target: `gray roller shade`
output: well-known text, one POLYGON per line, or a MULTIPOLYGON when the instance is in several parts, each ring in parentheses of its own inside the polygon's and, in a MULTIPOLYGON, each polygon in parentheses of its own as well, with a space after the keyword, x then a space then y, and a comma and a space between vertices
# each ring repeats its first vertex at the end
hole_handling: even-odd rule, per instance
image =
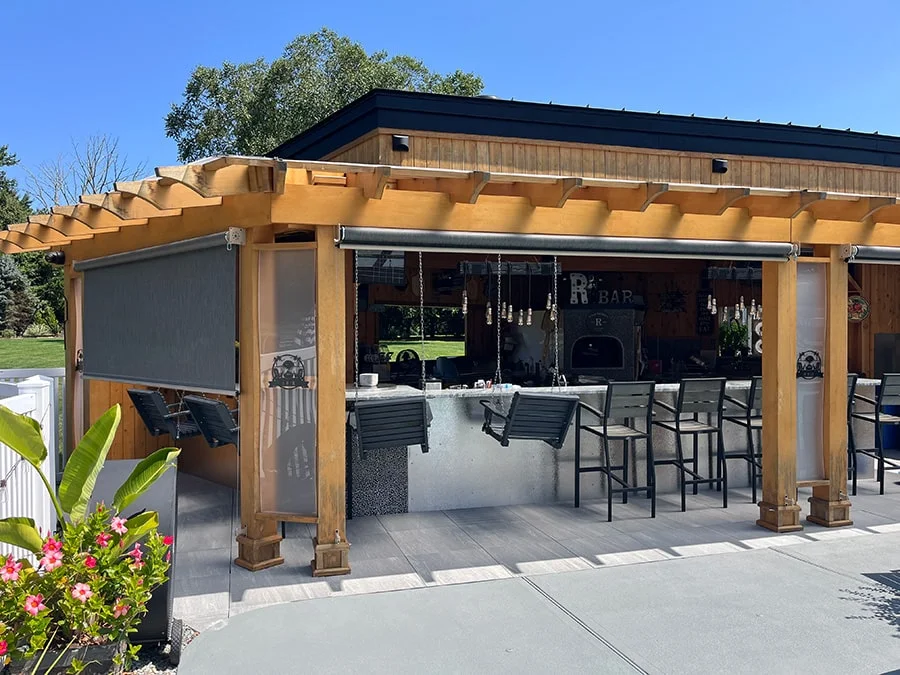
POLYGON ((843 247, 842 253, 844 259, 848 262, 868 264, 900 264, 900 247, 867 246, 861 245, 849 245, 843 247))
POLYGON ((792 243, 642 238, 630 237, 573 236, 420 230, 390 228, 342 227, 336 245, 340 248, 365 250, 418 251, 481 253, 528 254, 587 256, 600 255, 604 256, 741 260, 786 260, 796 254, 796 247, 792 243))
POLYGON ((236 384, 236 250, 227 251, 222 233, 210 236, 76 263, 75 270, 83 272, 83 327, 84 377, 89 378, 218 393, 234 394, 236 384))

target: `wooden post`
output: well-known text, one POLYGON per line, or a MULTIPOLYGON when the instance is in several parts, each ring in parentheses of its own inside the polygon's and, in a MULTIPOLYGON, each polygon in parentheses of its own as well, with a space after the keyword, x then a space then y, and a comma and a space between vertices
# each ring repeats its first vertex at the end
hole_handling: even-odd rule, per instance
POLYGON ((316 229, 317 256, 316 267, 317 387, 317 535, 313 540, 315 557, 311 562, 314 577, 349 573, 349 544, 346 539, 346 457, 345 434, 345 379, 346 375, 345 310, 346 299, 345 252, 335 247, 336 227, 319 225, 316 229))
POLYGON ((813 487, 813 495, 809 500, 811 510, 806 520, 821 525, 831 527, 852 525, 847 488, 847 421, 848 328, 847 309, 848 285, 848 264, 842 259, 840 246, 826 246, 816 253, 830 258, 827 267, 827 306, 825 354, 823 358, 824 380, 824 393, 823 436, 826 477, 830 484, 813 487))
POLYGON ((271 226, 247 229, 247 245, 241 247, 239 253, 239 331, 240 405, 240 514, 245 533, 237 536, 238 554, 234 563, 249 570, 255 571, 282 564, 284 560, 280 553, 281 538, 276 521, 258 518, 259 490, 260 378, 258 306, 258 252, 252 248, 251 244, 268 243, 274 239, 271 226))
POLYGON ((779 532, 800 531, 800 507, 796 503, 797 394, 796 381, 797 344, 796 329, 797 289, 797 262, 792 260, 787 262, 763 262, 763 302, 764 306, 762 368, 764 386, 763 393, 762 467, 763 491, 758 525, 779 532))
POLYGON ((64 399, 65 409, 64 418, 66 447, 61 450, 66 460, 83 435, 85 427, 84 381, 80 373, 76 371, 77 354, 82 348, 82 298, 81 277, 75 270, 71 261, 65 265, 65 292, 68 309, 64 328, 65 334, 65 390, 64 399))

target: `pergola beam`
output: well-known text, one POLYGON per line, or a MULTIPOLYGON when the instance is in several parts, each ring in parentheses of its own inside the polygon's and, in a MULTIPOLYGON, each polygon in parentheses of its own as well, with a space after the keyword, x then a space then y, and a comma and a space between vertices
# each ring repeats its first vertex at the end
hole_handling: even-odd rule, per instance
POLYGON ((116 192, 101 194, 88 194, 80 196, 81 203, 105 210, 124 221, 139 219, 179 216, 183 213, 181 208, 161 210, 143 199, 137 200, 132 197, 126 197, 116 192))
POLYGON ((464 178, 437 178, 436 183, 436 188, 447 193, 452 203, 458 203, 475 204, 479 196, 491 179, 491 173, 484 171, 473 171, 464 178))
POLYGON ((793 219, 797 217, 802 213, 810 208, 815 203, 825 200, 828 196, 826 192, 819 192, 815 191, 801 190, 798 194, 798 200, 794 210, 789 217, 793 219))
POLYGON ((151 178, 139 181, 115 182, 115 190, 125 196, 129 195, 145 201, 160 211, 175 209, 216 206, 220 206, 222 202, 222 197, 205 198, 201 196, 194 191, 179 183, 171 182, 166 184, 160 179, 151 178))
POLYGON ((50 246, 34 236, 13 230, 0 231, 0 239, 10 244, 17 246, 23 251, 49 250, 50 246))
POLYGON ((218 197, 263 192, 273 192, 274 186, 273 174, 275 170, 274 160, 257 160, 251 164, 238 163, 227 164, 215 170, 206 170, 205 166, 218 166, 212 162, 206 165, 194 164, 181 166, 157 167, 155 173, 158 178, 180 183, 204 197, 218 197))
POLYGON ((77 220, 89 228, 96 231, 116 232, 123 226, 147 225, 148 219, 125 221, 104 210, 84 204, 73 206, 58 206, 51 209, 51 214, 65 216, 77 220))
POLYGON ((73 239, 59 233, 59 232, 44 225, 28 223, 21 223, 19 224, 12 224, 8 226, 9 231, 19 233, 33 237, 41 242, 50 246, 66 246, 71 244, 73 239))

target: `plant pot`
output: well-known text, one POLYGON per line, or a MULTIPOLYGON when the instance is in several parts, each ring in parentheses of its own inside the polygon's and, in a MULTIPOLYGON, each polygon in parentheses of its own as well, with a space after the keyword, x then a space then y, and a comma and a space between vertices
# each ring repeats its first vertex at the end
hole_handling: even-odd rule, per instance
MULTIPOLYGON (((125 670, 114 662, 114 657, 119 654, 124 654, 128 645, 127 641, 123 640, 118 642, 101 645, 93 645, 69 648, 52 669, 48 670, 49 666, 55 662, 60 653, 59 651, 49 650, 44 657, 37 672, 41 675, 65 675, 74 658, 88 664, 81 674, 86 675, 104 675, 108 674, 119 675, 125 670)), ((39 654, 23 662, 10 663, 1 675, 17 675, 31 673, 41 654, 39 654)))

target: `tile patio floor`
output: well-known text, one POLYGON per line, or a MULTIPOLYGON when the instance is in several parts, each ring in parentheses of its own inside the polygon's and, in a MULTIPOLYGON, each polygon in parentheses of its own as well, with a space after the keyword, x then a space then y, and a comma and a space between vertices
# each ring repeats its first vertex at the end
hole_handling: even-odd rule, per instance
MULTIPOLYGON (((806 522, 803 532, 778 535, 754 525, 759 509, 749 501, 749 490, 730 490, 728 509, 721 509, 721 494, 702 489, 697 497, 689 494, 687 513, 680 512, 678 495, 660 496, 656 519, 649 519, 649 504, 644 498, 631 496, 628 504, 614 503, 615 521, 606 522, 606 501, 585 502, 577 511, 567 504, 515 506, 356 518, 347 523, 352 575, 319 579, 310 576, 313 526, 288 523, 286 540, 281 544, 285 565, 253 573, 231 564, 236 555, 237 509, 235 491, 180 473, 177 560, 174 574, 175 616, 200 631, 219 626, 223 620, 262 606, 309 599, 537 575, 796 545, 818 541, 900 532, 900 477, 890 473, 886 495, 878 496, 875 481, 860 481, 860 495, 851 498, 853 527, 830 530, 806 522)), ((801 491, 800 503, 806 513, 808 492, 801 491)))

